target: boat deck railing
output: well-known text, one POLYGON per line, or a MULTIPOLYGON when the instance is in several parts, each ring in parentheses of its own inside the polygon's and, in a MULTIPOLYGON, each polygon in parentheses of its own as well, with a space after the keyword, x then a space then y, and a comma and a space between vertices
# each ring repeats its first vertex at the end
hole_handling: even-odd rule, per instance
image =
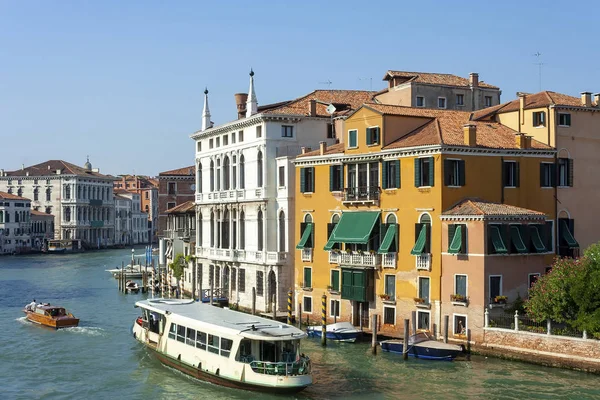
POLYGON ((252 361, 249 363, 253 371, 260 374, 285 376, 304 375, 310 374, 311 366, 309 357, 301 357, 298 361, 290 362, 274 362, 252 361))

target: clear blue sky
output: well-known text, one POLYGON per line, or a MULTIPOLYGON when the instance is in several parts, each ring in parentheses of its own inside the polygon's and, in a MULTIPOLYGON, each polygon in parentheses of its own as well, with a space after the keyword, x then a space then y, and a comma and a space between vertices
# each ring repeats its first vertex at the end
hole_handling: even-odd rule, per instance
POLYGON ((89 153, 92 164, 106 174, 134 173, 150 175, 193 164, 194 144, 189 135, 200 128, 204 86, 209 88, 212 119, 218 125, 236 118, 233 93, 248 91, 248 70, 254 67, 258 102, 264 104, 295 98, 316 89, 327 89, 321 82, 332 80, 331 89, 358 89, 383 89, 382 77, 387 69, 453 73, 462 76, 479 71, 480 79, 501 87, 503 102, 515 98, 515 91, 537 92, 539 87, 537 60, 533 53, 542 52, 543 88, 577 96, 582 91, 600 92, 600 56, 598 44, 600 1, 551 2, 547 1, 422 1, 414 2, 392 1, 229 1, 0 1, 0 168, 14 169, 52 159, 61 159, 82 165, 89 153))

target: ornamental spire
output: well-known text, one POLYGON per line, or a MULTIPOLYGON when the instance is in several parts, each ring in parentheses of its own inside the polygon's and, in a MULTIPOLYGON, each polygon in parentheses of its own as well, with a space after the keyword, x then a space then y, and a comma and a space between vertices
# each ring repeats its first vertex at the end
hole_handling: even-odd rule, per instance
POLYGON ((204 102, 202 118, 202 131, 206 130, 211 127, 210 116, 211 118, 208 102, 208 92, 207 88, 205 88, 204 95, 204 102))
POLYGON ((255 92, 254 87, 254 78, 253 80, 254 73, 252 69, 251 70, 249 74, 250 76, 250 83, 247 102, 246 105, 246 116, 247 118, 257 113, 257 101, 255 92))

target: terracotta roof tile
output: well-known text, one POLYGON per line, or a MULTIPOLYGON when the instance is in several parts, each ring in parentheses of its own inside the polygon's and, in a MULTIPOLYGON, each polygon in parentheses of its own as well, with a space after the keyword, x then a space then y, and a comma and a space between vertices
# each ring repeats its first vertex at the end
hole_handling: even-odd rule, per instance
MULTIPOLYGON (((405 82, 413 82, 436 85, 443 85, 461 87, 470 87, 469 80, 468 78, 464 78, 453 74, 417 72, 401 71, 396 71, 388 70, 382 80, 388 80, 392 78, 402 78, 406 79, 405 82)), ((479 81, 479 87, 494 89, 499 89, 497 86, 491 85, 483 81, 479 81)))
MULTIPOLYGON (((537 108, 551 106, 582 107, 581 99, 572 96, 550 91, 543 91, 541 92, 527 95, 526 98, 525 109, 537 108)), ((476 111, 473 115, 473 119, 478 120, 497 113, 502 113, 516 111, 520 109, 520 99, 515 99, 515 100, 495 106, 476 111)))
POLYGON ((89 171, 84 168, 62 160, 50 160, 45 162, 31 166, 18 170, 5 172, 7 176, 26 176, 29 172, 29 176, 42 176, 55 175, 57 170, 61 169, 61 174, 66 175, 91 176, 102 178, 114 178, 109 175, 101 174, 97 172, 89 171))
POLYGON ((192 165, 192 166, 166 171, 159 173, 159 176, 195 176, 195 166, 192 165))
MULTIPOLYGON (((328 146, 323 155, 342 154, 344 153, 344 143, 340 143, 328 146)), ((297 156, 298 158, 303 157, 313 156, 317 156, 321 155, 320 153, 320 149, 317 149, 297 156)))
POLYGON ((195 205, 194 201, 186 201, 188 202, 183 203, 165 211, 165 213, 172 214, 182 214, 187 213, 191 211, 195 211, 195 205))
POLYGON ((443 216, 459 216, 467 215, 474 216, 520 216, 541 217, 546 215, 541 212, 505 204, 491 202, 479 199, 463 199, 456 205, 442 213, 443 216))
POLYGON ((376 92, 371 91, 349 90, 316 90, 304 96, 286 103, 280 107, 272 108, 262 113, 267 114, 280 114, 301 115, 308 116, 309 112, 309 106, 310 100, 316 100, 327 104, 316 103, 316 116, 321 117, 330 117, 326 110, 328 104, 332 104, 338 109, 334 115, 359 108, 362 104, 371 101, 376 92))
POLYGON ((5 192, 0 191, 0 199, 11 200, 15 200, 30 201, 30 199, 22 197, 12 194, 5 192))

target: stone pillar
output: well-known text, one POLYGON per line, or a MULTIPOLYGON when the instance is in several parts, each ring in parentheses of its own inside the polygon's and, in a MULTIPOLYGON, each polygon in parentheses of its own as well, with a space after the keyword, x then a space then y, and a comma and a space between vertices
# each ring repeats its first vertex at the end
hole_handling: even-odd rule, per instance
POLYGON ((515 310, 514 321, 514 330, 517 331, 519 330, 519 325, 518 312, 519 311, 515 310))

